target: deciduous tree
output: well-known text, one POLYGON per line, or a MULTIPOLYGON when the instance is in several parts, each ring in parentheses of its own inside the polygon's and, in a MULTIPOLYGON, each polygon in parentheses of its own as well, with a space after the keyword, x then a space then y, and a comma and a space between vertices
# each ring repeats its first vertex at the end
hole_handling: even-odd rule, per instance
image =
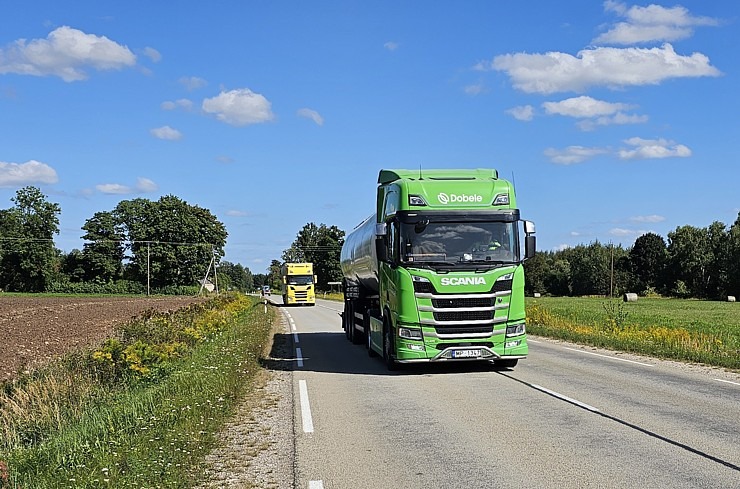
POLYGON ((0 229, 3 239, 1 245, 3 250, 0 256, 0 286, 6 290, 29 292, 43 292, 56 273, 57 255, 52 236, 59 233, 59 215, 61 211, 59 204, 49 202, 44 194, 36 187, 30 186, 18 190, 11 200, 16 206, 0 213, 0 229))

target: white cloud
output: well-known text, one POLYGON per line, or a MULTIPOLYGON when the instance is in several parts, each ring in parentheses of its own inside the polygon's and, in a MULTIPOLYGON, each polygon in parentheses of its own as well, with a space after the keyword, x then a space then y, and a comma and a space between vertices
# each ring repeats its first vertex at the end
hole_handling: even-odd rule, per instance
POLYGON ((179 131, 170 127, 166 125, 161 127, 152 129, 150 130, 150 134, 159 139, 166 140, 178 140, 182 138, 182 133, 179 131))
POLYGON ((251 214, 249 212, 237 210, 228 210, 226 213, 227 216, 234 217, 249 217, 251 214))
POLYGON ((166 101, 161 104, 161 108, 164 110, 174 110, 178 108, 181 108, 187 111, 192 110, 193 102, 188 99, 183 98, 175 101, 166 101))
POLYGON ((570 146, 562 150, 551 148, 546 149, 544 153, 553 163, 565 165, 577 164, 602 154, 605 154, 609 152, 607 149, 594 147, 590 148, 581 146, 570 146))
POLYGON ((505 111, 507 113, 511 115, 516 119, 522 121, 531 121, 534 116, 534 108, 530 105, 523 106, 514 107, 505 111))
POLYGON ((143 51, 145 56, 146 56, 152 60, 153 62, 158 63, 162 58, 161 53, 155 49, 150 47, 145 47, 143 51))
POLYGON ((469 95, 478 95, 485 92, 486 90, 485 85, 482 83, 478 83, 476 84, 472 84, 464 87, 464 92, 469 95))
POLYGON ((647 121, 648 117, 644 115, 626 114, 621 111, 633 108, 633 106, 621 103, 612 103, 600 100, 587 96, 581 96, 563 100, 558 102, 544 102, 542 106, 548 114, 565 116, 585 119, 576 124, 583 130, 591 130, 598 126, 617 124, 628 124, 643 123, 647 121))
POLYGON ((669 43, 660 47, 650 48, 621 48, 601 47, 579 51, 577 56, 559 52, 550 52, 543 54, 516 53, 496 56, 489 66, 479 65, 483 68, 506 72, 510 78, 514 87, 524 92, 545 94, 568 91, 580 92, 594 86, 605 86, 614 88, 643 85, 654 85, 671 78, 712 76, 719 76, 721 72, 711 65, 708 57, 700 53, 684 56, 677 54, 669 43))
POLYGON ((47 184, 53 184, 58 182, 58 176, 55 170, 47 164, 34 160, 30 160, 24 163, 0 162, 0 187, 6 188, 19 187, 27 185, 40 183, 47 184))
POLYGON ((691 156, 692 152, 687 146, 664 139, 643 139, 638 137, 634 137, 624 141, 624 142, 635 149, 623 149, 619 150, 618 155, 620 159, 628 160, 635 159, 653 159, 675 157, 687 157, 691 156))
POLYGON ((143 177, 139 177, 136 184, 133 187, 121 184, 113 183, 96 185, 95 188, 100 192, 106 194, 120 195, 142 193, 150 193, 156 191, 158 188, 157 184, 151 180, 143 177))
POLYGON ((585 131, 589 131, 594 129, 598 126, 635 124, 646 123, 649 119, 647 115, 627 114, 619 112, 611 116, 606 116, 593 119, 584 120, 577 123, 579 128, 585 131))
POLYGON ((616 24, 608 31, 600 35, 593 42, 597 44, 619 44, 624 45, 657 41, 675 41, 690 37, 693 33, 693 26, 713 26, 719 23, 715 18, 692 16, 685 7, 679 6, 668 8, 659 5, 651 4, 646 7, 634 6, 627 8, 624 3, 613 1, 608 1, 604 4, 606 10, 613 12, 626 20, 616 24))
POLYGON ((389 41, 389 42, 384 43, 384 47, 388 50, 390 51, 394 51, 399 48, 399 44, 396 42, 389 41))
POLYGON ((188 91, 192 91, 207 86, 207 81, 203 79, 198 77, 193 76, 191 77, 182 77, 178 80, 180 84, 182 84, 188 91))
POLYGON ((609 235, 617 237, 625 237, 640 236, 649 232, 644 230, 635 230, 620 228, 613 228, 608 231, 609 235))
POLYGON ((558 102, 544 102, 542 106, 548 114, 553 114, 579 118, 588 118, 606 115, 610 115, 630 108, 630 105, 619 103, 610 103, 587 96, 581 96, 563 100, 558 102))
POLYGON ((95 187, 99 192, 106 194, 115 194, 117 195, 128 194, 132 192, 131 187, 126 186, 118 184, 100 184, 95 187))
POLYGON ((274 116, 271 110, 271 104, 265 97, 260 94, 255 93, 245 88, 233 90, 226 92, 222 91, 218 96, 204 100, 202 104, 202 108, 205 112, 215 114, 217 119, 230 125, 239 126, 267 122, 273 120, 274 116))
POLYGON ((153 192, 158 189, 158 185, 151 180, 143 177, 137 178, 137 183, 135 187, 138 192, 145 193, 153 192))
POLYGON ((297 111, 297 115, 301 117, 310 119, 314 121, 318 126, 323 126, 324 120, 322 116, 316 111, 311 109, 306 108, 302 108, 297 111))
POLYGON ((12 73, 24 75, 43 76, 51 75, 60 77, 67 82, 83 80, 88 77, 85 68, 100 70, 120 69, 135 65, 136 57, 128 48, 105 37, 85 33, 67 26, 62 26, 51 32, 46 39, 34 39, 30 41, 20 39, 0 50, 0 74, 12 73))
POLYGON ((630 218, 631 221, 645 223, 654 223, 661 222, 665 220, 665 216, 655 215, 649 215, 645 216, 635 216, 630 218))

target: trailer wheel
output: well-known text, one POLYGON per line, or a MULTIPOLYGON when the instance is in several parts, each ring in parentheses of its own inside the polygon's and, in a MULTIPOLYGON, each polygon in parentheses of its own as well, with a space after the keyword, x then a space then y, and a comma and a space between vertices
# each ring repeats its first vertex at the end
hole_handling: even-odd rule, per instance
POLYGON ((388 320, 384 320, 383 343, 383 358, 385 362, 386 366, 389 371, 394 371, 398 369, 398 365, 394 358, 392 354, 393 350, 393 341, 392 328, 390 325, 388 320))

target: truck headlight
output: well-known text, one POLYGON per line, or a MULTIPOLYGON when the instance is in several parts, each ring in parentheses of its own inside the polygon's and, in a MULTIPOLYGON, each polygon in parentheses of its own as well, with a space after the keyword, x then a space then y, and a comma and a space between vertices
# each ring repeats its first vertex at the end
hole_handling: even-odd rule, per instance
POLYGON ((398 333, 400 338, 415 340, 423 340, 422 334, 420 329, 401 327, 399 327, 398 333))
POLYGON ((423 197, 418 195, 409 195, 408 197, 409 205, 412 206, 427 206, 427 204, 423 197))
POLYGON ((520 323, 507 326, 506 337, 511 337, 523 335, 526 332, 525 323, 520 323))
POLYGON ((508 193, 502 193, 496 195, 492 204, 492 205, 496 206, 497 205, 508 205, 510 202, 508 193))

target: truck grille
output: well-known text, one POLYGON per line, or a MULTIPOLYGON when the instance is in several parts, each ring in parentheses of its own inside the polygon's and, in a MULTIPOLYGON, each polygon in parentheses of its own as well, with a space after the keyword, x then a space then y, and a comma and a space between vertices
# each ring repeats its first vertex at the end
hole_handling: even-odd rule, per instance
POLYGON ((431 306, 419 305, 419 311, 431 311, 433 319, 422 318, 421 323, 434 326, 437 333, 448 337, 487 336, 492 334, 496 324, 505 323, 508 318, 508 299, 498 303, 499 298, 511 296, 512 280, 497 280, 488 292, 462 294, 438 293, 431 282, 413 282, 416 299, 431 299, 431 306))
POLYGON ((457 322, 462 321, 484 321, 493 319, 493 311, 454 311, 450 312, 433 312, 435 321, 446 321, 450 322, 453 321, 457 322))
POLYGON ((444 296, 437 296, 432 298, 432 303, 435 308, 455 308, 478 307, 492 307, 494 304, 494 297, 486 298, 461 298, 449 299, 441 298, 444 296))

